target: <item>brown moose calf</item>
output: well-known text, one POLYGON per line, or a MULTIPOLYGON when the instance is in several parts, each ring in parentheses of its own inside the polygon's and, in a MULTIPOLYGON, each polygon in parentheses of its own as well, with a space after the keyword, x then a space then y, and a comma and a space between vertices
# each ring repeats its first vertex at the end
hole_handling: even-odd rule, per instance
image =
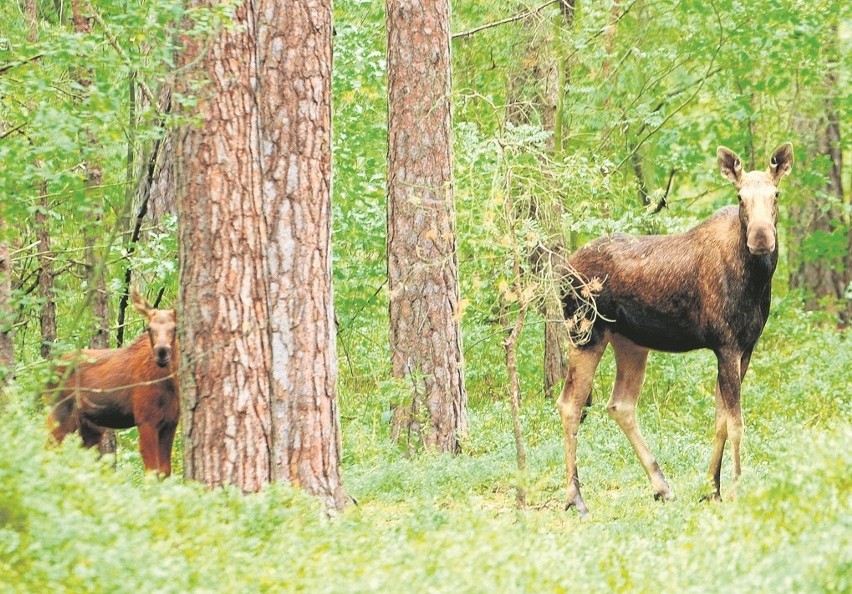
POLYGON ((55 405, 48 419, 54 437, 61 442, 68 433, 79 431, 85 448, 100 444, 105 429, 120 429, 138 426, 141 456, 146 469, 170 475, 172 445, 179 417, 179 402, 177 376, 178 358, 175 335, 176 317, 174 310, 156 310, 134 290, 132 300, 135 308, 148 319, 147 331, 132 344, 122 349, 88 349, 68 355, 56 371, 62 379, 59 385, 50 386, 47 391, 55 405))

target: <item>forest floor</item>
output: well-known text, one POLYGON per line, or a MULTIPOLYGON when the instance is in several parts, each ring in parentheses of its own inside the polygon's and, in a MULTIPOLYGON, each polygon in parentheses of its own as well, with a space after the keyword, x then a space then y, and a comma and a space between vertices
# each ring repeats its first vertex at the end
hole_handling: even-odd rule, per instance
POLYGON ((852 588, 852 406, 850 399, 852 357, 846 336, 797 312, 782 313, 783 323, 772 324, 758 347, 744 386, 745 439, 742 480, 731 488, 729 455, 723 463, 723 502, 703 502, 713 429, 714 358, 708 352, 680 356, 652 355, 639 414, 640 425, 677 497, 671 503, 654 502, 649 483, 628 441, 603 409, 612 376, 611 355, 602 364, 594 401, 579 436, 579 469, 590 518, 563 509, 565 487, 560 423, 553 402, 530 396, 521 407, 529 467, 523 475, 517 472, 509 406, 471 381, 470 434, 461 456, 422 453, 409 458, 387 438, 387 412, 375 390, 355 391, 355 377, 342 378, 340 392, 344 441, 343 482, 358 504, 329 519, 310 496, 278 484, 258 495, 243 496, 231 489, 208 491, 177 476, 163 481, 143 475, 132 432, 122 434, 116 467, 69 440, 60 448, 47 448, 42 420, 20 412, 6 412, 0 431, 5 446, 0 449, 0 592, 688 592, 850 592, 852 588), (516 486, 526 488, 526 508, 516 507, 516 486))

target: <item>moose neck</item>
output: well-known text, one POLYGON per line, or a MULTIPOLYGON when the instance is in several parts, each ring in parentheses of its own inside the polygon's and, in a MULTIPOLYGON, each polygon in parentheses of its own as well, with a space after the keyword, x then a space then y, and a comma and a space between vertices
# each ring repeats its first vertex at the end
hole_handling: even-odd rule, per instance
POLYGON ((739 227, 738 242, 736 250, 738 259, 742 262, 746 279, 750 279, 753 284, 763 284, 771 280, 777 265, 778 255, 778 243, 776 235, 775 249, 771 252, 767 254, 755 255, 749 249, 747 243, 747 227, 744 223, 742 217, 738 215, 737 220, 739 227))

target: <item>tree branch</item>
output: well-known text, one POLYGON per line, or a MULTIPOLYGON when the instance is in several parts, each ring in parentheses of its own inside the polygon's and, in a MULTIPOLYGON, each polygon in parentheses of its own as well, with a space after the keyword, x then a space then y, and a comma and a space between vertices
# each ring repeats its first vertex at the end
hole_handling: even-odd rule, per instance
POLYGON ((0 67, 0 76, 4 75, 8 71, 16 67, 24 65, 42 58, 44 54, 37 54, 37 55, 1 66, 0 67))
POLYGON ((651 214, 655 214, 659 213, 662 209, 668 206, 667 200, 671 189, 674 177, 677 171, 676 169, 671 169, 666 189, 664 194, 658 202, 651 214))
MULTIPOLYGON (((135 70, 129 57, 113 35, 109 31, 108 26, 100 15, 91 4, 87 2, 87 7, 91 16, 98 24, 102 29, 108 41, 125 63, 131 70, 135 70)), ((151 105, 159 109, 159 106, 152 92, 146 83, 142 80, 138 80, 137 83, 142 90, 151 105)))
POLYGON ((469 37, 481 31, 525 19, 538 13, 545 8, 551 5, 561 2, 563 0, 551 0, 536 8, 523 11, 513 16, 497 21, 479 26, 469 30, 451 35, 451 39, 455 39, 469 37))

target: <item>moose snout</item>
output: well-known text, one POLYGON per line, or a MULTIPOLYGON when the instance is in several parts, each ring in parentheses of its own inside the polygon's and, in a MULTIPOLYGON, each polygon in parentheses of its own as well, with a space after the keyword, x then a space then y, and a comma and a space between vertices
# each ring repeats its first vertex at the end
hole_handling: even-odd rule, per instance
POLYGON ((767 225, 765 226, 759 226, 749 230, 747 241, 747 246, 751 254, 756 255, 764 255, 772 253, 775 249, 776 244, 775 229, 771 226, 767 225))
POLYGON ((165 367, 168 365, 171 353, 171 347, 158 347, 154 349, 155 353, 155 360, 156 364, 160 367, 165 367))

